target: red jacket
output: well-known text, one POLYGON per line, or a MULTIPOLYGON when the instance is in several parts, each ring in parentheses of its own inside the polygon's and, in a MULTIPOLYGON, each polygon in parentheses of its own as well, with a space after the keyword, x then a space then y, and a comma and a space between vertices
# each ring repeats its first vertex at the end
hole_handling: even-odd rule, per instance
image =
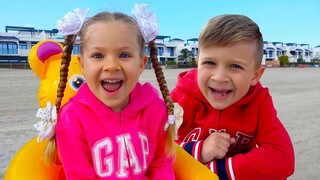
POLYGON ((236 103, 221 111, 213 108, 201 93, 197 83, 197 69, 181 73, 178 77, 178 81, 175 89, 171 92, 171 96, 174 102, 178 102, 184 108, 184 116, 183 123, 179 129, 178 134, 178 143, 197 160, 199 160, 203 141, 212 133, 218 131, 226 132, 236 139, 235 143, 231 145, 225 159, 219 160, 214 160, 206 164, 207 167, 218 175, 220 179, 274 179, 285 179, 294 172, 294 152, 291 140, 285 128, 279 120, 270 95, 268 89, 263 87, 260 82, 255 86, 250 88, 248 94, 236 103))

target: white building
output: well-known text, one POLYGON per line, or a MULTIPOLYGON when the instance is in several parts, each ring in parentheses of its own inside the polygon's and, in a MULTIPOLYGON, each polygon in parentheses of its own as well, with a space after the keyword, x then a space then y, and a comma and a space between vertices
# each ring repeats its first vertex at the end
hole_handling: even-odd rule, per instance
POLYGON ((280 56, 285 55, 289 57, 289 61, 290 63, 294 63, 305 62, 310 62, 313 57, 313 51, 309 46, 308 44, 287 43, 279 42, 270 42, 264 41, 264 54, 266 57, 266 61, 277 61, 280 56))
POLYGON ((319 60, 320 58, 320 45, 313 48, 313 57, 316 58, 316 56, 319 60))
MULTIPOLYGON (((9 64, 19 63, 23 63, 27 64, 27 57, 32 46, 44 39, 51 39, 63 43, 64 37, 58 34, 58 29, 46 30, 36 29, 32 27, 28 27, 6 26, 5 28, 6 32, 0 33, 0 64, 11 63, 9 64)), ((289 61, 292 63, 300 61, 310 62, 312 58, 316 55, 320 56, 320 46, 316 46, 314 49, 310 48, 308 44, 287 43, 279 42, 270 42, 264 41, 264 53, 263 64, 267 64, 268 62, 277 61, 280 56, 285 55, 289 56, 289 61)), ((155 41, 158 48, 158 55, 160 63, 164 63, 167 61, 176 61, 176 63, 183 63, 178 61, 178 56, 180 55, 180 51, 185 48, 192 52, 193 57, 198 55, 198 38, 195 38, 184 40, 176 38, 171 39, 171 36, 161 36, 157 36, 155 41)), ((73 54, 79 54, 79 45, 76 40, 73 51, 73 54)), ((145 52, 149 56, 149 51, 146 43, 145 52)))

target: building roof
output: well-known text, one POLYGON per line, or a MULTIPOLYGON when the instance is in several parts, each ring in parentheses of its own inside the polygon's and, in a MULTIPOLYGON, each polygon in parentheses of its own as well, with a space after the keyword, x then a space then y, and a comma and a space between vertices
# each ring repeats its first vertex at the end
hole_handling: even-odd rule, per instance
POLYGON ((58 33, 58 29, 47 30, 37 29, 33 28, 35 27, 28 27, 12 26, 5 26, 5 30, 6 32, 11 31, 25 32, 36 33, 34 32, 39 32, 39 33, 43 31, 46 33, 58 33))
POLYGON ((174 38, 170 41, 185 41, 183 40, 178 38, 174 38))
POLYGON ((283 45, 283 42, 272 42, 273 45, 279 44, 283 45))
POLYGON ((161 43, 156 43, 156 46, 165 46, 165 44, 161 43))
POLYGON ((156 36, 156 39, 163 39, 167 38, 171 39, 171 36, 165 36, 160 35, 156 36))
POLYGON ((285 43, 286 45, 291 46, 297 46, 297 43, 285 43))
POLYGON ((7 39, 18 40, 20 39, 14 36, 1 36, 0 34, 0 39, 7 39))
POLYGON ((271 47, 267 47, 266 50, 274 50, 276 48, 271 47))
POLYGON ((198 41, 198 38, 190 38, 192 39, 187 39, 187 43, 189 41, 198 41))

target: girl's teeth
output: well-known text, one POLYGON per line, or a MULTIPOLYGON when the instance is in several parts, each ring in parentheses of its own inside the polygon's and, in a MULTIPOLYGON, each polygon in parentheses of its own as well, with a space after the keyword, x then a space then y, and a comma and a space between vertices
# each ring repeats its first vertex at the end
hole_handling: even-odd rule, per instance
POLYGON ((120 81, 121 80, 106 80, 107 83, 116 83, 120 81))

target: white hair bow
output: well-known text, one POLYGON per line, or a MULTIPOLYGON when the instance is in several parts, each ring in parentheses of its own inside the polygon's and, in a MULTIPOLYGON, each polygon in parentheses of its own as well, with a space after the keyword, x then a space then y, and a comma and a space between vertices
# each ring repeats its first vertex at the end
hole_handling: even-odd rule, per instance
POLYGON ((77 8, 72 11, 68 12, 61 20, 58 20, 57 25, 57 27, 60 33, 61 33, 64 35, 76 35, 80 30, 85 20, 85 18, 89 10, 90 9, 85 9, 77 8))
POLYGON ((148 12, 146 11, 147 5, 145 4, 135 4, 134 8, 132 11, 133 17, 137 22, 139 26, 140 30, 145 41, 145 42, 149 43, 151 41, 155 39, 158 34, 158 28, 157 19, 154 12, 150 11, 148 12))
POLYGON ((177 132, 183 121, 183 114, 184 112, 182 108, 178 103, 174 103, 174 115, 170 115, 168 116, 168 120, 165 125, 164 130, 167 130, 169 125, 170 124, 175 124, 175 134, 177 134, 177 132))
POLYGON ((57 118, 56 106, 51 107, 51 103, 49 102, 47 102, 47 107, 45 108, 39 108, 36 114, 36 117, 41 118, 41 120, 34 124, 34 128, 35 127, 38 132, 39 130, 37 141, 40 142, 44 139, 48 140, 52 138, 55 134, 55 129, 57 118))

